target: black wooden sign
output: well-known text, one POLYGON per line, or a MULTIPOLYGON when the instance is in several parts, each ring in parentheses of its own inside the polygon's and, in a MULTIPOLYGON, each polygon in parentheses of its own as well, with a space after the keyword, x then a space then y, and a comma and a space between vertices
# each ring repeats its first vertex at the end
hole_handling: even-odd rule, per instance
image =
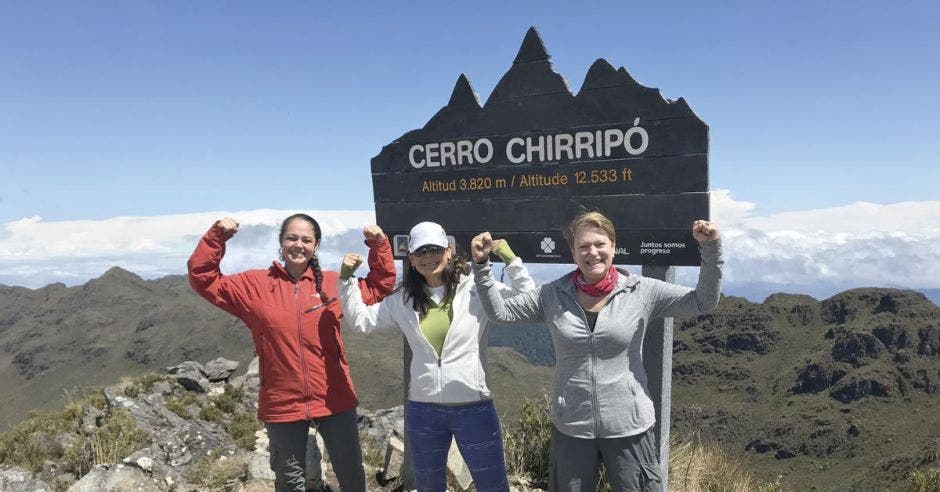
MULTIPOLYGON (((683 100, 668 101, 657 90, 640 85, 622 68, 616 69, 600 58, 590 68, 579 93, 573 96, 563 78, 555 72, 536 29, 530 28, 512 65, 482 108, 465 75, 459 76, 449 102, 420 129, 410 131, 382 149, 371 162, 377 221, 390 236, 404 236, 417 221, 438 221, 466 250, 472 237, 484 230, 506 239, 525 262, 570 262, 570 252, 561 234, 562 227, 582 210, 599 210, 612 219, 617 229, 617 264, 654 265, 699 265, 700 257, 689 227, 694 220, 709 217, 707 161, 708 129, 683 100)), ((404 257, 403 237, 396 238, 396 257, 404 257)))

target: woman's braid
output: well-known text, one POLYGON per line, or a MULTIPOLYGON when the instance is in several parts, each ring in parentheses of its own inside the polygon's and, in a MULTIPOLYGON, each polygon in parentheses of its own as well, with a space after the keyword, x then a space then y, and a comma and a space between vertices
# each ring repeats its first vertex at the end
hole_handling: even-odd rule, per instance
POLYGON ((313 272, 317 291, 320 297, 322 304, 327 304, 334 301, 334 298, 329 298, 323 289, 323 274, 319 264, 318 257, 315 255, 310 259, 309 264, 313 272))

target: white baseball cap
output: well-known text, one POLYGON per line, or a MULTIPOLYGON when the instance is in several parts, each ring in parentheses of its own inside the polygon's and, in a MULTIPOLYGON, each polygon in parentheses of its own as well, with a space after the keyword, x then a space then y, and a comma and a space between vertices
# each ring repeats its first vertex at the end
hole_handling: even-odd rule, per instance
POLYGON ((413 227, 410 232, 408 244, 410 253, 414 253, 419 248, 426 245, 433 245, 440 246, 445 248, 449 246, 448 238, 442 226, 433 222, 420 222, 413 227))

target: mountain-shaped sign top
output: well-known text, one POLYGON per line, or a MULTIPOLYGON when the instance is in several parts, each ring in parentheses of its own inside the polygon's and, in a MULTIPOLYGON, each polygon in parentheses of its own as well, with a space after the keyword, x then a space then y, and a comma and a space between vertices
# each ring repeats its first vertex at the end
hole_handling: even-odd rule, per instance
POLYGON ((447 104, 432 117, 423 128, 407 133, 395 141, 404 142, 459 136, 467 137, 508 132, 522 132, 550 128, 568 128, 590 125, 633 122, 637 117, 644 121, 697 117, 683 98, 673 101, 663 98, 658 89, 647 87, 637 82, 624 67, 616 68, 603 58, 598 58, 589 69, 578 94, 573 94, 564 78, 552 68, 551 57, 535 27, 529 27, 511 67, 499 81, 482 106, 466 74, 460 74, 447 104))

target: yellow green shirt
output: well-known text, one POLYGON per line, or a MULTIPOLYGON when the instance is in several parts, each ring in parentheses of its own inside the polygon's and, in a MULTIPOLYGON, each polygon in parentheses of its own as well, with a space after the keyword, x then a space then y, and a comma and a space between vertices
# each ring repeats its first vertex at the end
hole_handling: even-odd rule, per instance
MULTIPOLYGON (((434 300, 435 296, 430 295, 430 299, 431 306, 428 310, 427 314, 419 320, 419 325, 422 333, 435 350, 439 358, 441 356, 443 345, 453 317, 452 299, 440 299, 439 303, 434 300)), ((430 294, 439 289, 438 299, 443 293, 443 287, 435 289, 425 287, 430 294)))

